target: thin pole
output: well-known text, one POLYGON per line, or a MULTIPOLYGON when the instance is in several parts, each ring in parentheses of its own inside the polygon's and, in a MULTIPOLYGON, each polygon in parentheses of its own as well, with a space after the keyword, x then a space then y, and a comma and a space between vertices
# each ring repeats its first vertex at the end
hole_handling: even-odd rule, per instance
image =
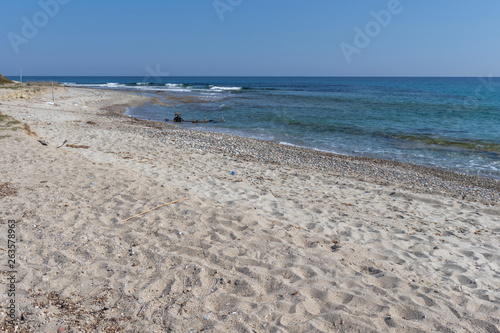
POLYGON ((55 103, 54 96, 54 82, 52 82, 52 90, 53 104, 55 103))
POLYGON ((20 83, 22 83, 22 66, 20 69, 20 83))

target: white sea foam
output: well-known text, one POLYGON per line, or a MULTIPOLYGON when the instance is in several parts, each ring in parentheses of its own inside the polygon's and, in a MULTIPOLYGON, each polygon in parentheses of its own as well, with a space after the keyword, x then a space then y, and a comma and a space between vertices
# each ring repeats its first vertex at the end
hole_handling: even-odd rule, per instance
POLYGON ((61 84, 65 86, 76 87, 96 87, 115 88, 124 88, 128 86, 122 84, 116 83, 111 83, 113 82, 101 84, 80 84, 69 82, 67 83, 63 83, 61 84))
POLYGON ((301 147, 301 146, 293 144, 288 142, 282 141, 280 141, 279 144, 282 145, 290 146, 295 147, 301 147))
POLYGON ((210 85, 210 90, 215 91, 221 92, 226 91, 237 91, 242 90, 242 87, 226 87, 210 85))
POLYGON ((188 92, 192 91, 192 87, 184 87, 184 85, 183 84, 171 83, 166 83, 164 86, 166 87, 162 89, 157 89, 159 90, 177 92, 188 92))
POLYGON ((207 95, 211 96, 215 96, 219 93, 233 91, 238 91, 242 89, 242 87, 226 87, 211 85, 207 88, 206 87, 184 86, 183 84, 175 83, 167 83, 163 85, 152 85, 148 82, 137 82, 135 86, 131 86, 124 84, 113 82, 104 83, 98 84, 83 84, 71 82, 63 82, 62 84, 66 86, 75 87, 103 88, 114 89, 125 89, 145 91, 157 91, 180 92, 200 92, 207 95))

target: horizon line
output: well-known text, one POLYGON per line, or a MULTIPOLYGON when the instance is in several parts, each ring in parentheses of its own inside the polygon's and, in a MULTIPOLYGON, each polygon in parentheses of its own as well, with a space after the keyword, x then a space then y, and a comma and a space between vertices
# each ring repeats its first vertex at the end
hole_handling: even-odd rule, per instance
MULTIPOLYGON (((168 75, 166 76, 156 76, 161 78, 174 77, 299 77, 322 78, 466 78, 489 77, 484 75, 452 76, 423 75, 411 75, 407 76, 399 75, 333 75, 168 75)), ((23 75, 23 77, 148 77, 144 75, 23 75)), ((19 74, 15 75, 3 75, 6 77, 19 77, 19 74)), ((500 78, 500 76, 490 76, 493 78, 500 78)))

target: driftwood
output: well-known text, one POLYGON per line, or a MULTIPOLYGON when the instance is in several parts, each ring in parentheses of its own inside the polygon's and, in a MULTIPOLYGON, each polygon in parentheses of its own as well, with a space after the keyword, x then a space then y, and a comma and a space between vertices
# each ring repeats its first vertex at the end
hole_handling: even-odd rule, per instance
POLYGON ((140 213, 128 218, 121 221, 118 223, 123 223, 129 220, 157 209, 161 207, 166 206, 172 204, 190 199, 191 198, 185 198, 183 199, 177 200, 167 203, 163 204, 146 211, 140 213))
POLYGON ((65 146, 75 148, 81 148, 86 149, 90 148, 90 146, 84 145, 83 145, 68 144, 65 146))

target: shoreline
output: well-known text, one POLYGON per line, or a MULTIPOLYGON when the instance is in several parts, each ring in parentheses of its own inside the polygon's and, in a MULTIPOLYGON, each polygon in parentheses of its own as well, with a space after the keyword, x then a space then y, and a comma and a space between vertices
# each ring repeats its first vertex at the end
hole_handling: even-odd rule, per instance
MULTIPOLYGON (((209 332, 334 332, 500 331, 500 212, 497 183, 377 160, 340 156, 224 134, 188 130, 167 124, 131 118, 122 114, 125 106, 147 102, 148 98, 121 92, 57 87, 55 105, 48 89, 18 94, 0 102, 0 162, 3 167, 0 188, 0 243, 7 244, 7 221, 16 221, 15 323, 22 332, 90 331, 209 332)), ((14 331, 4 303, 0 304, 0 331, 14 331)), ((7 296, 7 283, 0 284, 0 292, 7 296)), ((0 256, 7 257, 5 246, 0 246, 0 256)))
MULTIPOLYGON (((446 193, 463 199, 482 200, 491 204, 500 202, 500 180, 491 178, 452 171, 444 169, 376 158, 337 154, 314 149, 282 144, 275 142, 244 137, 232 134, 197 130, 184 128, 168 123, 135 118, 124 114, 130 105, 119 104, 110 107, 107 111, 116 116, 135 119, 139 123, 149 124, 152 128, 167 130, 171 133, 175 128, 176 134, 164 132, 151 134, 154 138, 161 139, 161 135, 177 135, 183 131, 190 131, 197 134, 193 140, 207 140, 207 142, 214 143, 214 138, 223 138, 227 141, 233 141, 237 144, 228 144, 223 147, 209 146, 202 145, 202 149, 206 149, 214 153, 230 154, 235 157, 252 159, 256 161, 262 161, 298 167, 314 168, 326 172, 331 172, 337 176, 347 176, 381 184, 395 182, 409 189, 418 191, 422 193, 446 193), (477 194, 481 189, 488 192, 477 194), (426 180, 422 181, 422 177, 431 177, 426 180)), ((193 141, 192 147, 199 148, 200 144, 193 141)), ((124 91, 126 93, 137 95, 132 92, 124 91)))

